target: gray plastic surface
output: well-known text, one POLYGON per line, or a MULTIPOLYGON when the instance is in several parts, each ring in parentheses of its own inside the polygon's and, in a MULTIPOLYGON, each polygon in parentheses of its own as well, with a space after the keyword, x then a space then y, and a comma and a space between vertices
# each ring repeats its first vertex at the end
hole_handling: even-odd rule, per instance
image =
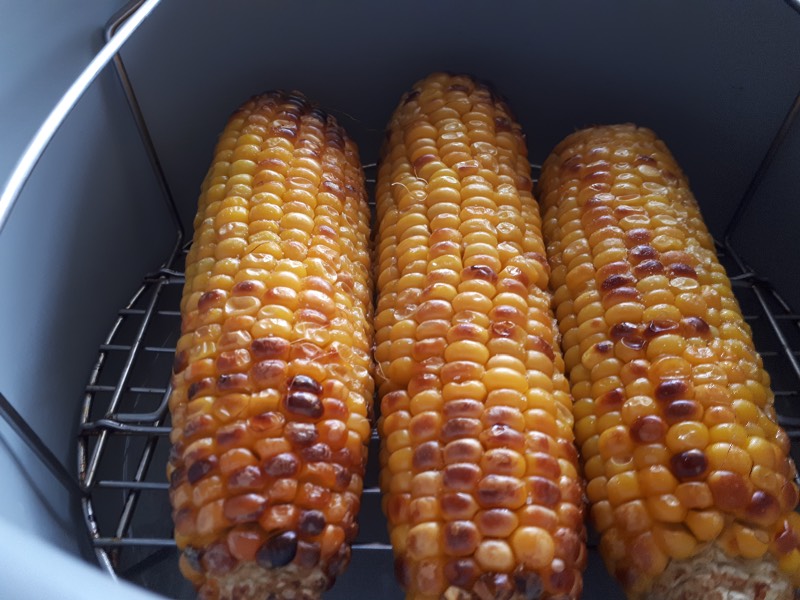
MULTIPOLYGON (((274 87, 299 88, 336 114, 360 144, 364 162, 375 161, 384 126, 401 93, 430 70, 466 71, 493 82, 510 101, 527 133, 532 160, 539 161, 570 130, 597 123, 634 121, 654 128, 667 142, 688 174, 713 232, 721 233, 800 85, 800 16, 780 0, 728 0, 646 3, 636 0, 489 3, 461 0, 386 2, 354 0, 345 3, 248 0, 172 0, 159 7, 124 51, 134 85, 186 222, 192 217, 198 189, 218 134, 229 113, 247 96, 274 87)), ((146 274, 166 258, 173 239, 170 224, 117 82, 110 70, 99 78, 43 157, 0 240, 0 388, 72 471, 78 407, 98 347, 116 313, 146 274)), ((37 125, 100 43, 100 29, 122 0, 0 2, 0 132, 0 182, 37 125)), ((23 527, 22 534, 0 523, 0 598, 79 597, 101 597, 110 582, 87 566, 53 557, 72 577, 59 577, 57 589, 29 587, 51 583, 40 576, 54 551, 25 536, 38 536, 73 552, 86 547, 83 523, 70 500, 11 432, 0 423, 0 516, 23 527)), ((797 124, 735 239, 746 257, 800 307, 798 259, 800 128, 797 124)), ((389 560, 356 556, 353 566, 336 587, 342 597, 354 597, 366 581, 381 589, 392 587, 389 560)), ((607 579, 597 562, 590 567, 591 597, 608 597, 607 579)), ((148 597, 114 589, 114 597, 148 597)))
MULTIPOLYGON (((169 220, 113 71, 104 72, 65 123, 32 176, 0 239, 0 389, 69 469, 75 473, 75 437, 82 392, 99 345, 115 314, 137 287, 143 275, 163 262, 172 244, 169 220)), ((75 553, 88 539, 76 506, 15 435, 0 420, 0 472, 6 492, 0 495, 0 516, 20 524, 29 531, 75 553)), ((37 40, 36 32, 56 32, 61 27, 81 28, 81 48, 49 46, 49 61, 42 56, 42 65, 23 57, 21 63, 40 74, 39 78, 11 77, 12 82, 26 87, 10 90, 3 85, 3 94, 16 94, 20 105, 40 94, 52 101, 39 116, 37 97, 26 107, 15 107, 16 123, 2 123, 9 135, 8 147, 14 147, 19 130, 30 136, 74 75, 90 60, 100 26, 116 8, 117 2, 108 2, 92 11, 93 28, 52 10, 53 21, 42 19, 42 2, 32 2, 26 19, 18 23, 18 32, 2 41, 15 40, 22 47, 37 40), (61 89, 55 94, 47 82, 49 64, 61 89)), ((2 54, 3 71, 13 75, 14 68, 6 64, 18 51, 2 54)), ((89 2, 83 1, 76 8, 90 9, 89 2)), ((4 15, 3 35, 10 28, 4 15)))
POLYGON ((29 532, 0 519, 0 538, 3 547, 0 586, 0 598, 7 600, 37 600, 41 599, 82 600, 89 598, 105 598, 117 600, 157 600, 157 596, 124 582, 115 581, 95 567, 49 544, 32 537, 29 532))

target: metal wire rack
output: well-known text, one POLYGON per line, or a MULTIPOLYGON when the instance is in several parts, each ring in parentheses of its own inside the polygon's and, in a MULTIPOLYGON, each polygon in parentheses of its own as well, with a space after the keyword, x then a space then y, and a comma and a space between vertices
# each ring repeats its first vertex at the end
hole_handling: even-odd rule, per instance
MULTIPOLYGON (((191 586, 177 574, 177 553, 174 545, 164 466, 170 449, 168 404, 172 359, 180 328, 179 305, 183 282, 184 232, 172 195, 118 50, 161 0, 134 0, 110 21, 106 29, 106 45, 60 101, 29 147, 0 199, 0 231, 32 169, 67 114, 105 65, 113 61, 175 227, 176 245, 160 270, 146 277, 115 319, 91 373, 81 409, 78 442, 78 478, 77 482, 2 394, 0 398, 0 413, 60 482, 79 499, 97 562, 113 577, 121 577, 170 597, 191 597, 191 586)), ((718 249, 768 372, 772 375, 779 419, 793 440, 800 437, 800 318, 771 286, 748 267, 735 251, 730 240, 800 109, 799 93, 737 208, 718 249)), ((393 580, 391 552, 377 488, 377 433, 373 433, 361 512, 360 533, 353 548, 353 567, 339 581, 331 597, 364 597, 363 573, 370 573, 369 587, 377 597, 402 597, 393 580)), ((592 549, 588 577, 593 587, 585 596, 609 598, 618 593, 592 549)), ((800 458, 799 444, 793 446, 794 459, 800 458)), ((800 13, 800 2, 786 1, 800 13)), ((374 166, 368 165, 368 183, 374 166)))

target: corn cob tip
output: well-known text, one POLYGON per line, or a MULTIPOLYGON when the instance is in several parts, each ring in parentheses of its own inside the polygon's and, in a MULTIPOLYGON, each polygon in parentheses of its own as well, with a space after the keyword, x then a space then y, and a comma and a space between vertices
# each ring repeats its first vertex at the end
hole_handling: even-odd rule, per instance
POLYGON ((788 577, 780 571, 776 560, 769 556, 764 559, 748 560, 731 557, 716 545, 710 545, 706 550, 690 559, 682 561, 672 561, 663 574, 655 580, 651 589, 640 597, 650 600, 706 600, 710 598, 722 600, 756 599, 761 600, 791 600, 795 598, 794 589, 788 577))

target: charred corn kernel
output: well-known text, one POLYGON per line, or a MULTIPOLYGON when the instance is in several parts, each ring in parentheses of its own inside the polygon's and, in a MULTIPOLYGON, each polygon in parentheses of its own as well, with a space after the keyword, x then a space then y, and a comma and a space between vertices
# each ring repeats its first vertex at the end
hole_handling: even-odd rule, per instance
MULTIPOLYGON (((216 158, 201 189, 193 243, 188 255, 182 306, 182 335, 177 345, 171 398, 173 452, 168 468, 181 571, 209 598, 318 597, 347 565, 353 539, 369 434, 368 412, 374 388, 368 369, 371 344, 371 270, 368 245, 369 212, 356 148, 335 121, 296 93, 273 92, 251 99, 232 116, 218 144, 216 158)), ((409 440, 397 438, 396 463, 409 464, 409 440)))
MULTIPOLYGON (((593 128, 575 133, 559 144, 543 166, 540 185, 543 210, 543 231, 552 270, 551 281, 567 370, 574 398, 575 434, 584 460, 588 495, 608 566, 633 597, 645 597, 671 561, 690 561, 711 542, 731 556, 749 558, 767 556, 777 578, 777 562, 790 579, 800 580, 800 570, 793 561, 773 554, 763 532, 782 523, 797 505, 797 490, 784 479, 794 473, 785 434, 777 424, 769 382, 716 251, 683 175, 663 143, 648 130, 622 125, 593 128), (654 525, 643 530, 642 507, 654 525)), ((792 522, 786 536, 800 536, 792 522)))
MULTIPOLYGON (((434 75, 419 83, 403 100, 391 119, 377 177, 378 318, 376 324, 378 374, 382 374, 380 422, 383 501, 396 558, 396 571, 410 598, 510 598, 513 594, 573 597, 580 592, 584 562, 581 488, 573 443, 573 416, 547 289, 549 272, 522 134, 505 105, 486 87, 462 76, 434 75), (412 481, 413 507, 407 509, 401 499, 410 489, 396 482, 412 481)), ((618 364, 599 361, 605 393, 618 386, 618 364)), ((606 436, 603 447, 613 455, 630 454, 631 442, 623 436, 606 436)), ((618 424, 611 409, 604 419, 618 424)))

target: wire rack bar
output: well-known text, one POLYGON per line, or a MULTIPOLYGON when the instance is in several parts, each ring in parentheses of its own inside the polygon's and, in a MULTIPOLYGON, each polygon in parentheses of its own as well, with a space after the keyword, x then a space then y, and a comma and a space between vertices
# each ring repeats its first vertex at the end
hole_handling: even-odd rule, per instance
POLYGON ((159 4, 161 0, 146 0, 137 3, 136 9, 130 12, 124 23, 115 34, 108 38, 106 43, 85 68, 64 94, 39 128, 17 163, 0 197, 0 231, 1 233, 28 179, 55 135, 80 99, 103 69, 115 56, 136 30, 159 4))

